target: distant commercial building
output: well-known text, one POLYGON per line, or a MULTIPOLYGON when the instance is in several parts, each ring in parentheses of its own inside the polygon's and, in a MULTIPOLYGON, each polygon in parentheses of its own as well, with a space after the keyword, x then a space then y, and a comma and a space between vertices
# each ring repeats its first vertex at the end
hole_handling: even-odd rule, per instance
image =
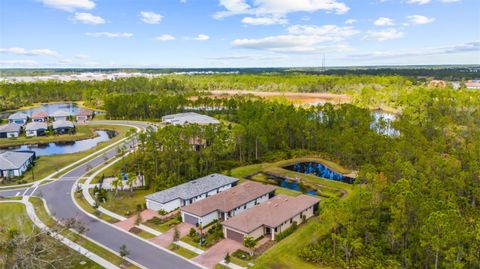
POLYGON ((32 152, 21 152, 9 151, 0 152, 0 176, 5 178, 9 178, 22 176, 24 172, 28 169, 33 162, 35 158, 35 154, 32 152))
POLYGON ((48 113, 43 111, 39 111, 41 112, 37 112, 33 113, 31 117, 33 122, 47 122, 48 120, 48 113))
POLYGON ((204 125, 215 124, 219 124, 220 122, 216 119, 212 117, 205 115, 200 114, 194 112, 190 112, 186 113, 181 113, 163 116, 161 121, 167 124, 178 125, 195 124, 204 125))
POLYGON ((480 89, 480 80, 470 80, 466 82, 465 85, 467 89, 480 89))
POLYGON ((61 110, 57 110, 51 115, 54 119, 54 121, 67 121, 70 114, 68 112, 61 110))
POLYGON ((0 126, 0 138, 12 138, 20 136, 22 125, 14 123, 10 123, 5 125, 0 126))
POLYGON ((48 128, 47 123, 43 122, 30 122, 32 123, 28 123, 25 128, 25 132, 27 137, 37 136, 41 136, 45 135, 48 128))
POLYGON ((191 204, 195 202, 224 191, 236 185, 239 180, 235 178, 219 174, 212 174, 168 189, 145 196, 147 208, 158 211, 158 210, 162 210, 169 212, 181 207, 191 204))
POLYGON ((14 123, 22 125, 26 124, 28 120, 28 115, 25 113, 21 112, 17 112, 13 114, 12 114, 8 117, 9 123, 14 123))

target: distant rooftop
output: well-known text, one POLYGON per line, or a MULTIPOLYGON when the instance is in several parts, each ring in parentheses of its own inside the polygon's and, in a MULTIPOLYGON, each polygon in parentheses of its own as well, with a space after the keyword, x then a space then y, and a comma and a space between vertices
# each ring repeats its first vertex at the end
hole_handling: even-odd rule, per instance
POLYGON ((0 126, 0 133, 13 132, 20 132, 21 128, 21 125, 14 123, 10 123, 5 125, 0 126))
POLYGON ((10 151, 0 152, 0 170, 4 170, 17 169, 21 167, 27 160, 31 158, 34 153, 30 152, 20 152, 10 151))
POLYGON ((59 121, 54 121, 52 125, 53 125, 53 129, 64 128, 73 128, 74 126, 74 124, 70 121, 65 121, 61 120, 59 121))
POLYGON ((11 114, 8 118, 8 119, 13 120, 25 120, 29 117, 28 116, 26 113, 22 112, 15 112, 17 113, 11 114))
POLYGON ((226 185, 231 184, 238 182, 238 179, 219 174, 212 174, 207 176, 199 178, 177 186, 158 192, 145 196, 146 199, 152 200, 163 204, 168 202, 179 198, 186 200, 195 197, 226 185))
POLYGON ((47 123, 41 122, 30 122, 32 123, 28 123, 25 128, 26 131, 46 130, 48 128, 47 123))
POLYGON ((32 114, 32 119, 37 119, 44 118, 48 117, 48 113, 44 111, 38 111, 40 112, 36 112, 32 114))
POLYGON ((51 115, 54 117, 66 117, 70 116, 70 113, 67 112, 62 110, 58 110, 56 111, 51 115))
POLYGON ((168 123, 176 125, 193 124, 205 125, 210 124, 219 124, 220 122, 216 119, 212 117, 205 115, 200 114, 193 112, 189 112, 185 113, 181 113, 163 116, 161 121, 168 123))
POLYGON ((77 116, 91 116, 93 113, 93 111, 89 109, 83 108, 82 108, 78 111, 77 116))

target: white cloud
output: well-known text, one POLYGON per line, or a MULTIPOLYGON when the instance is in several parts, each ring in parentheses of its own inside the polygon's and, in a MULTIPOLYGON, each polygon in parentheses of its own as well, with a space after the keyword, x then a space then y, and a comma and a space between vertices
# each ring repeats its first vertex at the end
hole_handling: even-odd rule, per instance
POLYGON ((284 17, 274 16, 270 17, 246 17, 242 19, 242 23, 252 25, 267 25, 282 24, 286 24, 289 22, 284 17))
POLYGON ((407 18, 410 24, 427 24, 432 22, 436 19, 434 18, 430 18, 425 16, 419 15, 410 15, 412 16, 407 16, 407 18))
POLYGON ((96 16, 90 13, 87 13, 81 12, 79 13, 75 13, 73 17, 73 20, 81 23, 86 24, 96 25, 103 24, 106 22, 102 17, 96 16))
POLYGON ((164 35, 159 36, 155 38, 158 41, 172 41, 176 39, 174 36, 168 34, 164 34, 164 35))
POLYGON ((83 9, 90 10, 94 8, 95 6, 95 2, 91 0, 41 0, 42 3, 47 6, 50 7, 67 11, 72 12, 78 9, 83 9))
POLYGON ((196 36, 198 37, 193 38, 194 40, 201 41, 205 41, 210 39, 211 38, 207 35, 203 34, 199 34, 199 35, 196 36))
POLYGON ((428 3, 432 0, 408 0, 407 3, 412 4, 418 4, 423 5, 428 3))
POLYGON ((98 37, 117 38, 128 38, 133 36, 133 34, 132 33, 124 32, 88 32, 84 34, 88 36, 98 37))
POLYGON ((443 3, 452 3, 459 2, 462 0, 442 0, 443 3))
POLYGON ((144 23, 151 24, 156 24, 160 23, 163 17, 162 15, 149 11, 141 11, 140 14, 141 19, 144 23))
POLYGON ((61 64, 72 64, 73 62, 73 60, 71 59, 65 58, 67 59, 63 59, 58 62, 61 64))
POLYGON ((439 55, 452 54, 476 51, 480 51, 480 42, 469 42, 455 45, 436 47, 418 48, 407 50, 383 51, 371 52, 367 53, 350 55, 351 57, 360 58, 396 58, 407 57, 426 56, 439 55))
POLYGON ((350 49, 349 47, 343 44, 333 44, 321 46, 321 43, 330 42, 338 42, 359 33, 359 32, 352 27, 341 27, 334 25, 326 25, 322 26, 310 25, 294 25, 287 28, 287 34, 274 36, 268 36, 263 38, 253 39, 237 39, 232 42, 232 45, 237 47, 250 49, 265 50, 274 52, 295 53, 315 53, 327 51, 345 51, 350 49))
POLYGON ((404 37, 404 33, 395 29, 391 28, 386 30, 380 31, 368 31, 364 38, 368 40, 372 40, 383 41, 401 38, 404 37))
POLYGON ((89 55, 85 54, 79 54, 75 55, 75 58, 78 59, 89 59, 90 57, 89 55))
POLYGON ((0 65, 5 66, 34 66, 38 65, 38 62, 31 60, 0 60, 0 65))
POLYGON ((394 25, 394 21, 390 18, 386 17, 380 17, 374 21, 374 24, 378 26, 390 26, 394 25))
POLYGON ((0 53, 4 53, 17 55, 30 56, 58 56, 61 55, 57 52, 53 50, 49 49, 34 49, 28 50, 24 48, 14 47, 10 47, 12 48, 0 48, 0 53))
POLYGON ((218 12, 214 15, 215 18, 220 19, 229 16, 243 14, 248 14, 262 17, 266 15, 272 15, 283 16, 293 12, 315 12, 320 10, 324 10, 330 12, 334 12, 338 14, 345 14, 350 8, 345 4, 336 0, 255 0, 252 4, 248 4, 246 0, 220 0, 220 5, 225 8, 225 10, 218 12))
POLYGON ((349 19, 344 22, 344 23, 348 25, 350 25, 355 23, 358 21, 355 19, 349 19))

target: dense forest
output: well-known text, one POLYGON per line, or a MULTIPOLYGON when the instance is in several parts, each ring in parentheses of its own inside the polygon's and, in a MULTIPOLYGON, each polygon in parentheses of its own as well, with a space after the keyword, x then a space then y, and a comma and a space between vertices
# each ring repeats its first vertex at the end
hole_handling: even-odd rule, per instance
POLYGON ((320 239, 297 251, 305 261, 333 268, 480 268, 480 93, 476 91, 424 87, 411 79, 397 76, 380 76, 272 75, 254 75, 168 76, 151 80, 139 78, 118 81, 17 84, 1 84, 0 91, 6 107, 25 102, 61 100, 82 100, 105 108, 107 119, 157 119, 168 113, 193 110, 212 115, 223 122, 217 126, 170 126, 140 134, 132 134, 139 142, 139 148, 124 161, 124 169, 134 173, 143 173, 150 187, 157 191, 212 172, 222 172, 241 165, 289 158, 317 152, 345 166, 358 170, 359 182, 350 198, 343 200, 332 198, 322 201, 320 220, 329 229, 318 231, 320 239), (288 103, 241 96, 214 99, 203 96, 192 98, 198 91, 207 89, 234 89, 348 93, 354 96, 354 104, 297 107, 288 103), (367 107, 389 104, 401 111, 392 125, 400 134, 391 136, 378 133, 372 127, 373 117, 367 107))

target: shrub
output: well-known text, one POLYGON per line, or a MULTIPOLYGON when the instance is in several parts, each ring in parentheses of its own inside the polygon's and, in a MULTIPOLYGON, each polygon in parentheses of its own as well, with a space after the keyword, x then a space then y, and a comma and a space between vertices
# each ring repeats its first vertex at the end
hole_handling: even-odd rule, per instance
POLYGON ((193 238, 197 233, 195 229, 193 228, 191 228, 189 232, 188 236, 193 238))
POLYGON ((298 227, 297 222, 294 221, 292 225, 284 231, 280 233, 275 236, 275 241, 279 242, 294 232, 298 227))
POLYGON ((163 209, 162 209, 158 211, 159 214, 163 216, 167 214, 169 212, 167 212, 163 209))
POLYGON ((242 260, 250 260, 251 258, 251 256, 246 252, 240 249, 239 249, 232 253, 232 256, 238 258, 242 260))
POLYGON ((230 263, 231 260, 229 252, 228 251, 224 258, 225 263, 228 263, 226 264, 230 263))

